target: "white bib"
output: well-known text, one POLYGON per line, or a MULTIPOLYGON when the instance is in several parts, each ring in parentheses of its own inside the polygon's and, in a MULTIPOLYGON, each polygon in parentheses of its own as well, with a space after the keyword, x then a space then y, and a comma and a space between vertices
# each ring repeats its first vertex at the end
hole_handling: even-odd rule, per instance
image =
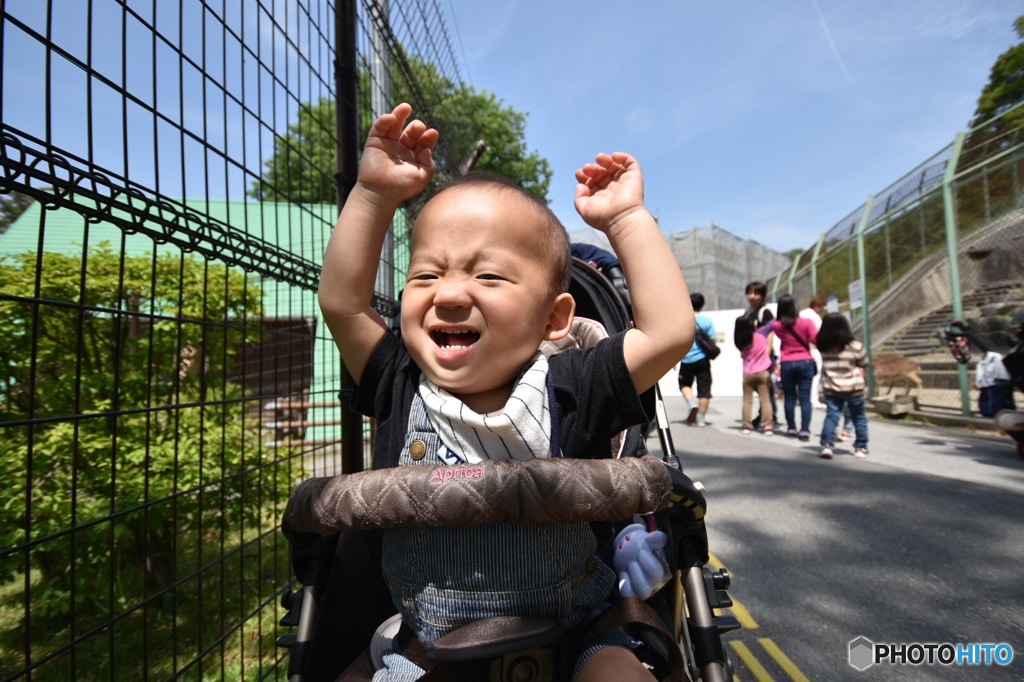
MULTIPOLYGON (((455 456, 472 463, 488 460, 520 460, 551 457, 551 413, 546 381, 548 372, 547 358, 538 352, 518 380, 511 396, 502 410, 481 415, 475 412, 458 399, 423 376, 417 389, 424 402, 430 423, 444 444, 455 456)), ((441 456, 447 461, 452 461, 449 457, 441 456)))

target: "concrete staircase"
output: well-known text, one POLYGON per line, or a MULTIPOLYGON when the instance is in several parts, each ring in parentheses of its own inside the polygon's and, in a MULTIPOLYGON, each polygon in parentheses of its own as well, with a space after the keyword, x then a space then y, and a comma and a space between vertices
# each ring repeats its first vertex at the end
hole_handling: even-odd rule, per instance
MULTIPOLYGON (((949 357, 942 335, 944 327, 953 319, 952 305, 945 305, 914 321, 887 341, 878 352, 896 352, 915 359, 919 357, 942 353, 949 357)), ((1014 280, 987 285, 963 296, 962 309, 966 320, 978 317, 988 307, 996 304, 1013 305, 1024 308, 1024 280, 1014 280)), ((920 358, 919 363, 927 358, 920 358)), ((922 370, 926 369, 922 362, 922 370)))
MULTIPOLYGON (((875 353, 899 353, 917 362, 920 366, 919 374, 924 386, 914 392, 921 406, 956 410, 960 404, 959 368, 943 339, 944 328, 953 318, 952 305, 945 305, 911 322, 876 349, 875 353)), ((963 318, 969 322, 991 315, 996 311, 1024 309, 1024 280, 1017 279, 985 285, 963 297, 963 318)), ((967 367, 971 385, 971 404, 977 406, 977 391, 972 384, 977 362, 983 354, 976 348, 967 367)), ((979 330, 975 325, 973 329, 988 344, 986 330, 979 330)), ((1009 349, 992 343, 991 350, 1004 353, 1009 349)), ((1000 336, 998 332, 989 336, 1000 336)))
POLYGON ((952 319, 952 306, 945 306, 918 319, 883 345, 882 352, 898 353, 913 358, 938 352, 945 348, 942 338, 942 332, 944 328, 952 319))

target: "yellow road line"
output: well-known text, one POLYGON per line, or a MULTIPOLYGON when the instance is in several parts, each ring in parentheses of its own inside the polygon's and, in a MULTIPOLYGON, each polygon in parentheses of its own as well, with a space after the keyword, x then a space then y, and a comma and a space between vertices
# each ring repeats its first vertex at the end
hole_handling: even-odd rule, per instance
POLYGON ((766 638, 761 638, 757 640, 767 652, 789 676, 795 682, 809 682, 807 678, 784 652, 770 639, 766 638))
MULTIPOLYGON (((749 630, 757 629, 760 627, 744 606, 730 593, 730 598, 733 602, 733 606, 725 610, 736 617, 743 628, 749 630)), ((709 553, 709 565, 715 570, 726 568, 714 554, 709 553)))
MULTIPOLYGON (((770 638, 759 638, 758 642, 771 657, 794 682, 809 682, 808 679, 786 654, 770 638)), ((757 660, 751 651, 742 641, 732 640, 728 643, 759 682, 764 682, 773 680, 770 674, 757 660)), ((730 598, 733 602, 733 606, 724 610, 731 613, 740 623, 745 630, 759 629, 759 626, 744 606, 730 594, 730 598)), ((727 567, 713 554, 709 553, 708 565, 715 571, 727 567)))
POLYGON ((755 657, 748 647, 743 642, 736 640, 730 640, 729 644, 748 669, 758 682, 774 682, 773 678, 755 657))

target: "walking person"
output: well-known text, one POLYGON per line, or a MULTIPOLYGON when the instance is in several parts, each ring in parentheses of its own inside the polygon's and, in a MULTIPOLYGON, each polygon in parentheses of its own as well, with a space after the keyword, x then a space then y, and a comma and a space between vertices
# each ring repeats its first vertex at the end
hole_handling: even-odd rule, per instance
MULTIPOLYGON (((827 297, 820 295, 816 295, 809 300, 808 307, 799 312, 799 316, 811 320, 815 325, 816 329, 820 330, 822 322, 822 317, 827 305, 827 297)), ((819 393, 819 386, 822 369, 822 357, 819 348, 813 347, 811 352, 816 364, 817 372, 812 382, 811 391, 811 402, 814 407, 825 407, 824 397, 819 393)), ((837 437, 840 441, 854 440, 853 420, 848 407, 843 408, 843 426, 837 437)))
POLYGON ((841 414, 848 409, 854 423, 855 435, 853 456, 860 459, 868 457, 868 428, 865 403, 865 369, 869 362, 864 345, 854 338, 850 324, 844 314, 830 313, 824 317, 818 337, 817 345, 822 354, 823 362, 821 385, 827 408, 826 415, 821 435, 820 458, 831 459, 834 453, 835 433, 841 414))
MULTIPOLYGON (((820 295, 815 295, 810 300, 807 308, 802 309, 799 313, 799 317, 808 319, 814 324, 816 329, 820 329, 822 321, 822 314, 824 313, 827 303, 827 297, 820 295)), ((811 385, 811 402, 813 407, 824 406, 819 401, 819 383, 822 364, 820 352, 817 348, 812 348, 811 353, 816 365, 816 373, 811 385)))
MULTIPOLYGON (((774 320, 774 315, 765 303, 767 294, 767 285, 763 282, 754 280, 748 283, 745 289, 745 295, 749 306, 744 315, 753 323, 754 327, 758 328, 774 320)), ((769 394, 770 402, 774 419, 773 426, 778 426, 778 411, 774 386, 770 386, 769 394)), ((768 352, 772 365, 769 371, 770 379, 774 376, 777 365, 777 359, 774 352, 773 344, 769 343, 768 352)), ((759 428, 762 422, 762 415, 760 411, 752 423, 755 428, 759 428)))
POLYGON ((780 355, 781 379, 784 395, 784 408, 787 425, 787 435, 807 442, 810 438, 810 426, 812 415, 812 406, 810 398, 811 386, 816 370, 810 347, 816 343, 817 331, 810 320, 798 317, 795 301, 792 295, 784 294, 779 297, 777 311, 778 317, 772 324, 772 330, 780 339, 780 355), (795 417, 796 405, 799 400, 801 419, 798 431, 795 417))
MULTIPOLYGON (((689 411, 686 422, 689 426, 707 426, 706 417, 711 397, 712 378, 711 371, 711 360, 699 342, 695 342, 680 364, 678 379, 680 390, 689 407, 689 411), (696 380, 696 399, 694 396, 692 386, 696 380)), ((705 304, 705 297, 700 293, 690 293, 691 304, 696 315, 696 326, 710 337, 715 338, 716 334, 712 320, 700 312, 705 304)))
POLYGON ((754 393, 758 395, 760 406, 760 414, 763 418, 761 429, 765 436, 773 436, 774 413, 770 398, 772 392, 771 381, 771 371, 772 363, 769 353, 769 338, 771 334, 771 321, 755 330, 753 323, 745 316, 741 316, 735 321, 734 332, 734 341, 741 354, 743 362, 743 385, 742 434, 748 434, 755 428, 751 420, 754 393))

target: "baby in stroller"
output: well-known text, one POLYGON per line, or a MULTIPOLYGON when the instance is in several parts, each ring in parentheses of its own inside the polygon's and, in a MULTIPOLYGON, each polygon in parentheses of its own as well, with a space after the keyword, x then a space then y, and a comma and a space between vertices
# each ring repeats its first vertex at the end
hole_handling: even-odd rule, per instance
MULTIPOLYGON (((403 103, 374 122, 361 159, 358 178, 327 247, 320 284, 320 301, 326 322, 358 387, 354 397, 356 409, 378 420, 374 467, 474 464, 483 460, 561 457, 610 457, 612 435, 648 419, 638 397, 678 362, 692 343, 694 318, 683 276, 644 203, 639 163, 626 153, 601 154, 576 172, 575 207, 586 222, 606 234, 630 283, 635 327, 583 350, 566 351, 548 359, 537 351, 542 342, 564 338, 573 323, 574 300, 567 292, 571 261, 567 233, 544 203, 498 176, 472 174, 443 188, 425 204, 413 228, 408 276, 402 303, 402 340, 395 338, 370 304, 385 230, 400 203, 424 190, 435 171, 431 155, 439 133, 410 118, 411 107, 403 103)), ((541 525, 496 524, 474 528, 403 528, 386 531, 381 549, 384 574, 407 631, 426 646, 456 627, 481 618, 509 614, 557 617, 566 629, 576 626, 607 600, 615 585, 614 571, 594 556, 598 544, 589 523, 541 525)), ((630 650, 634 643, 618 628, 583 651, 574 669, 575 679, 652 679, 630 650)), ((374 680, 414 680, 426 673, 398 648, 386 654, 374 680)))

